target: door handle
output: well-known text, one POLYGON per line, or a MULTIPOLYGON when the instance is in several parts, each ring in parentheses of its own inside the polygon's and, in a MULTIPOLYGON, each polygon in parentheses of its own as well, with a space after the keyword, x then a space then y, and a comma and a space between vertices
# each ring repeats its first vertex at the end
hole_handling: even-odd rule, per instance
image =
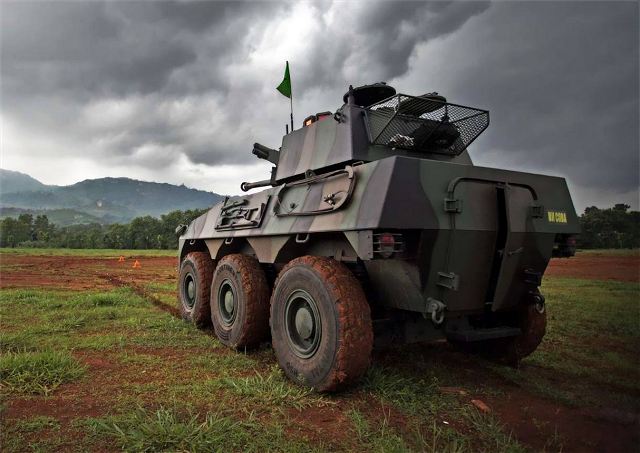
POLYGON ((518 247, 520 248, 508 252, 507 255, 510 256, 514 255, 519 254, 524 251, 524 247, 518 247))

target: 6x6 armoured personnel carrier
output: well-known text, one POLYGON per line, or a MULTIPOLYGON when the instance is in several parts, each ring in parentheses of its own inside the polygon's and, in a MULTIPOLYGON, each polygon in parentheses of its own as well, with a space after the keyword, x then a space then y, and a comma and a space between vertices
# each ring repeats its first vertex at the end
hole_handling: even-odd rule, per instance
POLYGON ((200 326, 212 325, 221 342, 233 348, 250 348, 270 338, 278 361, 289 379, 320 391, 336 390, 359 379, 367 369, 374 342, 382 344, 445 339, 465 349, 480 352, 513 363, 532 353, 542 340, 546 325, 545 300, 538 288, 551 256, 573 256, 579 222, 564 178, 474 166, 466 148, 490 125, 488 111, 450 103, 436 93, 414 96, 399 94, 389 85, 380 83, 349 89, 339 110, 308 116, 301 127, 286 134, 278 150, 255 143, 253 154, 274 164, 269 180, 241 183, 242 191, 269 186, 260 192, 227 198, 187 226, 179 225, 179 305, 184 318, 200 326))

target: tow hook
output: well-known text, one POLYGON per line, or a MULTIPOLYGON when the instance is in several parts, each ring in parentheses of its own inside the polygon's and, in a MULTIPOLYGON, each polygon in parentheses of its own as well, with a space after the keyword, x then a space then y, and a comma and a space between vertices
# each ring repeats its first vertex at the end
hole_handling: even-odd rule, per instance
POLYGON ((543 314, 545 310, 545 297, 540 293, 536 291, 531 293, 531 300, 535 308, 538 313, 543 314))
POLYGON ((432 298, 428 298, 427 301, 426 313, 430 313, 432 322, 436 325, 439 325, 443 323, 445 317, 445 313, 446 305, 442 302, 438 300, 432 298))

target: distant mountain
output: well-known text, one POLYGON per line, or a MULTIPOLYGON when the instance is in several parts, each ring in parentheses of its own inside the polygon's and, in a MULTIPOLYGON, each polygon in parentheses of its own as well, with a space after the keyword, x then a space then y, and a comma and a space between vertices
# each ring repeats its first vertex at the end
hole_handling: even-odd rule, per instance
POLYGON ((173 210, 183 210, 209 207, 221 200, 222 196, 218 194, 165 183, 148 182, 125 178, 103 178, 83 181, 69 186, 52 186, 43 184, 26 174, 0 169, 0 216, 5 216, 20 212, 29 212, 35 214, 53 214, 51 220, 59 224, 99 222, 104 223, 127 222, 138 216, 149 215, 157 217, 173 210))
POLYGON ((0 194, 12 192, 28 192, 41 190, 45 190, 48 186, 47 186, 28 175, 20 172, 0 169, 0 194))

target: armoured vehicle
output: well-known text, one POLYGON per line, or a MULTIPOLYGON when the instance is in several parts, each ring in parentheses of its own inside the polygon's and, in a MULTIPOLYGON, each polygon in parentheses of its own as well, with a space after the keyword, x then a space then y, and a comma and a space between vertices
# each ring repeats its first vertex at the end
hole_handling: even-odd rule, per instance
POLYGON ((474 166, 466 148, 490 125, 488 111, 450 103, 436 93, 414 96, 399 94, 384 82, 354 88, 350 86, 338 111, 318 113, 305 119, 302 128, 286 133, 278 150, 255 143, 253 154, 274 164, 269 180, 241 183, 243 191, 265 186, 270 188, 242 196, 229 197, 187 226, 179 225, 179 306, 184 318, 202 327, 211 325, 221 342, 233 348, 250 348, 270 338, 278 362, 289 379, 320 391, 335 391, 359 379, 367 369, 373 345, 445 339, 466 350, 480 352, 513 364, 534 351, 544 337, 546 321, 545 300, 538 288, 551 256, 573 256, 579 222, 564 178, 474 166))

